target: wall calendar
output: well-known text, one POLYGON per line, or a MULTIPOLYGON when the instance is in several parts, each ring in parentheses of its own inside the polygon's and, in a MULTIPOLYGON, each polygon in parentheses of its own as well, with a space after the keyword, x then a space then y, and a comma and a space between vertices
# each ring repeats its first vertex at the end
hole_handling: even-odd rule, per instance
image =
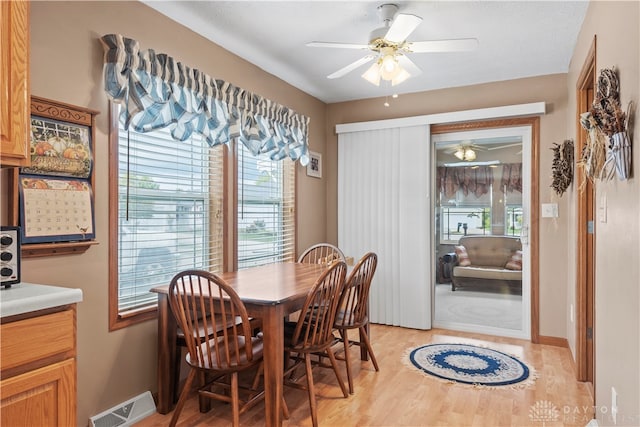
POLYGON ((92 193, 89 181, 78 179, 54 178, 35 175, 19 175, 19 186, 21 205, 21 223, 23 227, 23 243, 80 241, 95 238, 92 193))

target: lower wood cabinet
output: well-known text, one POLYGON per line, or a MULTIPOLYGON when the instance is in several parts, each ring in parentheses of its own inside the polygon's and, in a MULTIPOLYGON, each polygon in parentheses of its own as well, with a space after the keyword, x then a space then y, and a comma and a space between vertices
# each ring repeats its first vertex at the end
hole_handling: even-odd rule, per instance
POLYGON ((53 312, 39 313, 18 316, 14 319, 4 319, 0 329, 2 352, 0 361, 2 378, 0 382, 0 425, 4 427, 23 426, 56 426, 65 427, 77 425, 76 345, 76 305, 70 305, 53 312))
POLYGON ((2 398, 0 412, 0 426, 76 426, 76 363, 74 358, 65 361, 46 366, 2 381, 2 398))

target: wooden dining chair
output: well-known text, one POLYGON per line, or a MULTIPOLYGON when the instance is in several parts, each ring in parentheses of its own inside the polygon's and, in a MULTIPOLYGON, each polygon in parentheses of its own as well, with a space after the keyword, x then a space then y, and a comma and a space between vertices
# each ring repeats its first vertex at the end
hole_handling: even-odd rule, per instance
POLYGON ((346 265, 343 261, 334 261, 321 275, 317 280, 307 296, 297 322, 285 322, 285 334, 284 338, 285 358, 284 384, 290 386, 307 390, 308 394, 313 426, 317 427, 317 408, 312 369, 311 355, 320 352, 326 353, 329 358, 344 397, 348 397, 348 391, 339 373, 336 358, 331 347, 334 343, 333 328, 339 298, 345 283, 346 265), (291 379, 291 374, 303 362, 305 367, 306 386, 291 379))
POLYGON ((339 248, 329 243, 319 243, 308 248, 302 253, 298 259, 299 263, 323 264, 327 265, 336 260, 346 262, 345 256, 339 248))
MULTIPOLYGON (((182 361, 184 360, 183 349, 188 352, 187 345, 187 341, 183 330, 178 326, 176 333, 176 349, 174 362, 174 370, 173 389, 174 403, 177 402, 180 392, 180 384, 182 361)), ((218 315, 215 322, 208 322, 207 336, 213 337, 214 332, 213 328, 216 327, 216 332, 220 333, 222 328, 229 324, 237 324, 241 323, 241 318, 236 317, 235 322, 232 323, 230 318, 227 322, 221 322, 220 315, 218 315)), ((254 332, 261 327, 261 319, 250 318, 251 330, 254 332)), ((201 337, 205 337, 203 328, 201 335, 201 337)))
POLYGON ((350 393, 354 392, 353 380, 349 357, 349 347, 354 344, 364 348, 370 357, 376 371, 380 371, 367 332, 369 320, 368 315, 368 303, 370 286, 377 266, 377 255, 370 251, 360 259, 352 271, 347 280, 339 302, 334 328, 338 330, 344 346, 344 356, 350 393), (354 341, 349 339, 348 334, 349 329, 358 329, 362 341, 354 341))
POLYGON ((251 324, 245 306, 231 286, 212 273, 198 270, 189 270, 177 274, 172 280, 168 291, 169 305, 179 327, 183 331, 187 348, 186 362, 191 368, 170 422, 171 427, 175 426, 196 377, 200 377, 200 386, 198 390, 201 411, 205 412, 210 408, 204 398, 216 399, 231 404, 232 410, 233 426, 239 426, 239 415, 254 405, 260 399, 264 397, 264 392, 246 388, 247 398, 241 402, 238 374, 261 363, 263 354, 263 344, 261 339, 252 336, 251 324))

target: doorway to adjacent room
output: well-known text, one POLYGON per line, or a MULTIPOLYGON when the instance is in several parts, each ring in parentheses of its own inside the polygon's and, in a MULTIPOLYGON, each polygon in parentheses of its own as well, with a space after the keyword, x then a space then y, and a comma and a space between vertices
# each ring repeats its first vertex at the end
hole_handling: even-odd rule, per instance
MULTIPOLYGON (((434 150, 435 176, 433 189, 434 227, 434 257, 436 261, 436 278, 433 293, 433 327, 529 339, 531 338, 531 298, 529 230, 530 226, 531 157, 522 154, 531 152, 532 130, 531 125, 446 132, 432 135, 434 150), (456 246, 460 246, 460 239, 470 241, 466 236, 506 236, 505 242, 518 242, 522 257, 520 273, 504 268, 509 259, 508 251, 515 252, 514 248, 497 249, 504 252, 505 259, 495 258, 495 265, 478 266, 478 279, 466 277, 463 285, 452 286, 454 270, 457 264, 456 246), (503 273, 511 278, 516 274, 522 281, 499 279, 503 273)), ((471 258, 471 268, 476 268, 471 258)))

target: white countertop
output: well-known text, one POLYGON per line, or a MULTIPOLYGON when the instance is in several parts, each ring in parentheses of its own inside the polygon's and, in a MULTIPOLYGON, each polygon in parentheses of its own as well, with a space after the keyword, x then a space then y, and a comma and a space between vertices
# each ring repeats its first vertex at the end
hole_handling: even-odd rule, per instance
POLYGON ((21 282, 22 283, 14 284, 9 288, 4 288, 0 289, 0 317, 5 317, 70 304, 81 302, 83 297, 81 289, 70 288, 21 282))

